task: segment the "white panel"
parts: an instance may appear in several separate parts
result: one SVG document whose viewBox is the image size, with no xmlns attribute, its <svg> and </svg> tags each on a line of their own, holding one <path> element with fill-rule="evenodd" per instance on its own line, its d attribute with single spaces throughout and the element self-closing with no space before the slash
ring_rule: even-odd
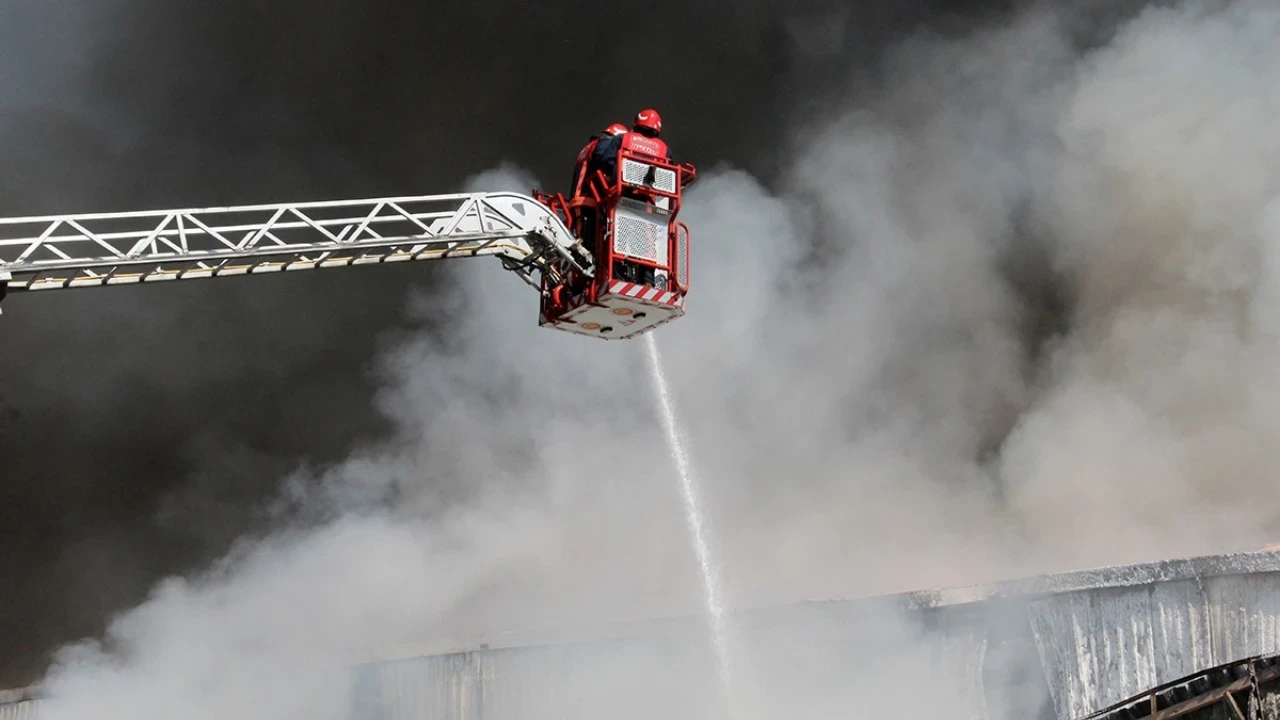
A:
<svg viewBox="0 0 1280 720">
<path fill-rule="evenodd" d="M 654 180 L 651 186 L 662 191 L 675 194 L 677 187 L 677 175 L 675 171 L 645 164 L 629 159 L 623 159 L 622 178 L 625 183 L 641 187 L 646 187 L 645 177 L 652 168 L 654 175 Z"/>
<path fill-rule="evenodd" d="M 614 218 L 614 252 L 631 257 L 638 258 L 664 265 L 668 263 L 668 219 L 665 215 L 633 209 L 625 200 L 616 207 Z"/>
<path fill-rule="evenodd" d="M 687 228 L 683 225 L 677 225 L 677 261 L 678 265 L 677 270 L 678 283 L 681 288 L 688 288 L 688 249 L 689 241 Z"/>
</svg>

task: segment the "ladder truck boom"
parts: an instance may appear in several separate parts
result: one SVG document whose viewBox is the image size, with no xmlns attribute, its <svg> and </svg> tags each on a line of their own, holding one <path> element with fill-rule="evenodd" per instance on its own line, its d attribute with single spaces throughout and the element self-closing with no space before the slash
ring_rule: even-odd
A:
<svg viewBox="0 0 1280 720">
<path fill-rule="evenodd" d="M 401 197 L 170 210 L 0 218 L 0 294 L 107 286 L 492 255 L 539 292 L 539 325 L 600 339 L 629 339 L 681 317 L 689 285 L 689 228 L 677 220 L 683 189 L 697 177 L 694 167 L 624 150 L 619 153 L 617 176 L 609 180 L 597 171 L 585 193 L 568 198 L 533 191 L 532 196 L 506 192 Z"/>
<path fill-rule="evenodd" d="M 591 255 L 549 208 L 530 197 L 514 193 L 479 193 L 134 212 L 44 216 L 0 219 L 0 280 L 13 292 L 131 284 L 458 257 L 495 256 L 535 288 L 542 286 L 538 274 L 566 266 L 591 275 L 594 269 Z"/>
</svg>

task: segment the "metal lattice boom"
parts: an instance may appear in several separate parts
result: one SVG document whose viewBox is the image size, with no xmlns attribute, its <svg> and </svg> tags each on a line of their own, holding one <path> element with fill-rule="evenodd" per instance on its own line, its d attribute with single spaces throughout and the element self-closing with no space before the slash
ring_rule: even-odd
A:
<svg viewBox="0 0 1280 720">
<path fill-rule="evenodd" d="M 512 193 L 480 193 L 158 211 L 68 215 L 0 219 L 0 279 L 14 292 L 215 277 L 457 257 L 495 256 L 533 286 L 538 287 L 536 272 L 552 272 L 563 261 L 589 274 L 593 271 L 591 255 L 551 211 L 530 197 Z"/>
</svg>

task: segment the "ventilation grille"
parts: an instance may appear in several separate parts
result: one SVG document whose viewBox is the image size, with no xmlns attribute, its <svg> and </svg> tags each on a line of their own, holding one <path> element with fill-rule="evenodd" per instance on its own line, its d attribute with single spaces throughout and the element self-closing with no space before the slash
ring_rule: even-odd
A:
<svg viewBox="0 0 1280 720">
<path fill-rule="evenodd" d="M 626 159 L 623 162 L 623 181 L 629 184 L 642 187 L 646 187 L 645 179 L 651 168 L 654 173 L 654 179 L 651 187 L 664 192 L 675 193 L 677 180 L 676 172 L 670 169 L 660 168 L 632 160 Z"/>
<path fill-rule="evenodd" d="M 615 211 L 614 234 L 614 253 L 650 261 L 665 266 L 668 261 L 668 244 L 667 240 L 668 216 L 664 213 L 632 208 L 626 200 L 620 201 Z"/>
<path fill-rule="evenodd" d="M 688 288 L 688 246 L 689 242 L 688 229 L 682 224 L 677 224 L 677 284 L 682 289 Z"/>
</svg>

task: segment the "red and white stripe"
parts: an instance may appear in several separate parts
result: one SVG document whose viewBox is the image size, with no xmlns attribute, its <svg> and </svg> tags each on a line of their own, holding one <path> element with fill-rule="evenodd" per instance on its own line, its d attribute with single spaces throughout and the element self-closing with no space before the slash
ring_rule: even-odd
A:
<svg viewBox="0 0 1280 720">
<path fill-rule="evenodd" d="M 620 295 L 650 303 L 654 303 L 679 306 L 681 299 L 676 292 L 663 290 L 649 286 L 619 281 L 611 281 L 607 291 L 611 294 Z"/>
</svg>

